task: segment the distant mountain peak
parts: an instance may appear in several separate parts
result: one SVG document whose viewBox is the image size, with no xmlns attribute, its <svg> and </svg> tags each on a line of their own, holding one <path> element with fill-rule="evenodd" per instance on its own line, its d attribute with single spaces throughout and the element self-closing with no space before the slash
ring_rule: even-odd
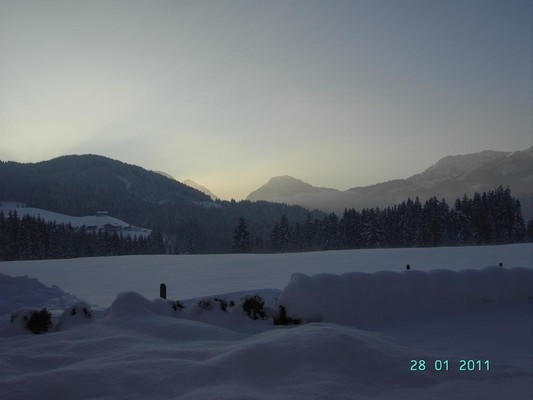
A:
<svg viewBox="0 0 533 400">
<path fill-rule="evenodd" d="M 316 187 L 301 180 L 288 175 L 284 175 L 282 176 L 277 176 L 270 179 L 267 183 L 248 195 L 247 200 L 255 201 L 260 200 L 269 200 L 273 201 L 280 198 L 304 194 L 336 191 L 335 189 Z"/>
<path fill-rule="evenodd" d="M 173 180 L 176 180 L 172 175 L 163 171 L 152 171 L 166 177 Z"/>
<path fill-rule="evenodd" d="M 280 176 L 276 176 L 271 178 L 267 183 L 267 184 L 278 185 L 299 185 L 309 187 L 313 187 L 313 186 L 301 180 L 289 175 L 284 175 Z"/>
</svg>

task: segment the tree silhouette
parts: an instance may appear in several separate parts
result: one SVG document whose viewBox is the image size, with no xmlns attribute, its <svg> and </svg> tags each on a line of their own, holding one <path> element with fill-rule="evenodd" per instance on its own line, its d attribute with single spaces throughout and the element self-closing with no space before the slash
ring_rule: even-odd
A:
<svg viewBox="0 0 533 400">
<path fill-rule="evenodd" d="M 249 252 L 251 248 L 250 235 L 244 218 L 241 216 L 237 225 L 234 231 L 233 238 L 233 242 L 232 249 L 233 253 L 245 253 Z"/>
</svg>

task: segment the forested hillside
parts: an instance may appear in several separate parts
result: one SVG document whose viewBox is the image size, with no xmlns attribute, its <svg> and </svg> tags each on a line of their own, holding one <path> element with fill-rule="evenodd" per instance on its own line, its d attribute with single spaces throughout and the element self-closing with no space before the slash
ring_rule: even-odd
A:
<svg viewBox="0 0 533 400">
<path fill-rule="evenodd" d="M 195 202 L 211 202 L 210 198 L 202 193 L 165 176 L 131 165 L 97 155 L 70 155 L 42 162 L 25 164 L 12 162 L 0 162 L 0 199 L 24 202 L 34 207 L 71 215 L 92 215 L 97 210 L 105 210 L 117 217 L 129 221 L 143 227 L 143 222 L 132 219 L 142 220 L 149 205 L 154 206 L 164 204 L 186 205 Z"/>
<path fill-rule="evenodd" d="M 160 232 L 154 232 L 149 235 L 130 236 L 103 230 L 98 231 L 87 229 L 86 227 L 76 228 L 68 224 L 60 224 L 50 221 L 45 221 L 39 217 L 19 216 L 16 211 L 9 211 L 7 216 L 0 212 L 0 261 L 75 258 L 82 257 L 109 256 L 139 254 L 161 254 L 167 252 Z"/>
<path fill-rule="evenodd" d="M 95 211 L 107 211 L 113 216 L 132 224 L 161 232 L 165 242 L 167 251 L 178 253 L 222 253 L 231 251 L 233 230 L 240 217 L 244 217 L 254 233 L 251 239 L 257 250 L 267 251 L 270 232 L 275 222 L 285 215 L 293 223 L 304 220 L 308 210 L 301 207 L 265 202 L 212 201 L 209 197 L 190 187 L 152 171 L 96 155 L 66 156 L 34 164 L 24 164 L 12 162 L 0 162 L 0 200 L 24 202 L 28 206 L 76 216 L 94 215 Z M 313 216 L 319 218 L 323 213 L 314 212 Z"/>
</svg>

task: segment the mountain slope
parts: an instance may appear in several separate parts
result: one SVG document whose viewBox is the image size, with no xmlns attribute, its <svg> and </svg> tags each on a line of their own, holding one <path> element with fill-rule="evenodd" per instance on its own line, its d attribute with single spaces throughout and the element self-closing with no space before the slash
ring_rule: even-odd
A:
<svg viewBox="0 0 533 400">
<path fill-rule="evenodd" d="M 239 202 L 213 201 L 206 195 L 175 180 L 145 169 L 100 156 L 85 155 L 81 156 L 67 156 L 32 164 L 25 164 L 13 162 L 0 162 L 0 201 L 25 203 L 29 207 L 49 210 L 58 213 L 76 216 L 93 215 L 98 211 L 106 211 L 111 215 L 132 225 L 156 230 L 164 235 L 169 251 L 175 252 L 222 253 L 231 251 L 233 231 L 240 217 L 245 218 L 249 229 L 254 235 L 254 241 L 257 252 L 267 248 L 273 226 L 285 214 L 291 223 L 298 221 L 303 222 L 308 211 L 300 207 L 264 202 Z M 322 213 L 313 213 L 315 217 Z"/>
<path fill-rule="evenodd" d="M 195 182 L 189 179 L 185 179 L 182 183 L 199 191 L 210 197 L 213 201 L 219 199 L 219 197 L 212 192 L 207 188 L 206 187 Z"/>
<path fill-rule="evenodd" d="M 203 193 L 159 174 L 139 167 L 96 155 L 71 155 L 37 163 L 24 164 L 12 162 L 0 162 L 0 199 L 24 202 L 32 206 L 71 215 L 90 215 L 98 211 L 107 211 L 121 219 L 131 221 L 136 225 L 144 225 L 137 214 L 148 205 L 154 206 L 164 204 L 182 205 L 210 201 Z"/>
<path fill-rule="evenodd" d="M 464 155 L 448 156 L 441 159 L 421 173 L 405 179 L 398 179 L 363 187 L 356 187 L 345 191 L 321 190 L 308 184 L 295 184 L 283 191 L 264 190 L 272 185 L 267 184 L 249 195 L 255 200 L 265 200 L 300 205 L 312 209 L 341 212 L 348 206 L 358 209 L 393 205 L 417 196 L 422 200 L 434 196 L 445 199 L 450 202 L 463 195 L 492 190 L 498 186 L 510 187 L 514 195 L 522 202 L 524 214 L 527 218 L 533 217 L 533 146 L 523 151 L 510 152 L 488 151 Z M 293 182 L 302 182 L 293 178 Z"/>
</svg>

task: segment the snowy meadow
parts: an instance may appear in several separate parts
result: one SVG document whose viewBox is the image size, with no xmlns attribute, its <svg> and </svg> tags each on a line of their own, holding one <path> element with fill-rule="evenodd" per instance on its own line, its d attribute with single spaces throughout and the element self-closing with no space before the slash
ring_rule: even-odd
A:
<svg viewBox="0 0 533 400">
<path fill-rule="evenodd" d="M 529 400 L 533 395 L 533 244 L 501 246 L 362 250 L 266 255 L 135 256 L 0 263 L 0 391 L 2 399 L 275 399 L 499 399 L 504 397 Z M 43 307 L 52 312 L 53 324 L 48 332 L 36 335 L 25 329 L 24 319 Z M 258 314 L 246 312 L 246 300 L 260 295 L 265 305 Z M 158 299 L 160 284 L 166 283 L 168 300 Z M 274 325 L 273 320 L 280 322 L 282 305 L 287 325 Z"/>
</svg>

